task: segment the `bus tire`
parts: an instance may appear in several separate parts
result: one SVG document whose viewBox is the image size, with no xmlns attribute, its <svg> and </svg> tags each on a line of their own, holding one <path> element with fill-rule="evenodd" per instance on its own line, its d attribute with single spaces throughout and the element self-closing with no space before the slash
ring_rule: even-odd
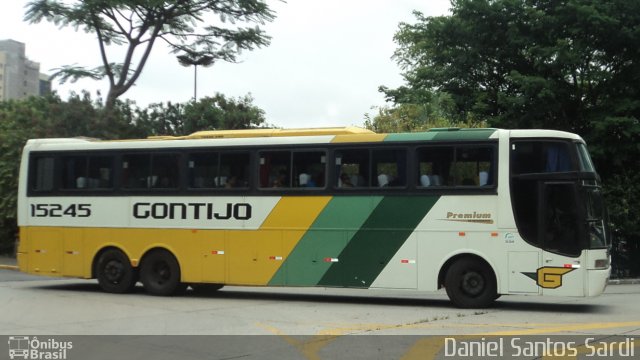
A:
<svg viewBox="0 0 640 360">
<path fill-rule="evenodd" d="M 121 251 L 117 249 L 107 249 L 99 255 L 95 268 L 97 281 L 103 291 L 110 293 L 127 293 L 133 290 L 137 282 L 137 272 L 131 265 L 129 258 Z"/>
<path fill-rule="evenodd" d="M 145 289 L 149 294 L 161 296 L 168 296 L 180 293 L 186 289 L 186 284 L 181 283 L 181 274 L 180 267 L 175 257 L 170 253 L 164 250 L 154 250 L 143 257 L 140 269 L 140 279 Z"/>
<path fill-rule="evenodd" d="M 445 277 L 445 286 L 447 294 L 451 301 L 457 306 L 461 308 L 485 308 L 491 306 L 497 297 L 497 287 L 494 273 L 488 264 L 478 259 L 472 258 L 463 258 L 454 262 L 449 268 Z"/>
</svg>

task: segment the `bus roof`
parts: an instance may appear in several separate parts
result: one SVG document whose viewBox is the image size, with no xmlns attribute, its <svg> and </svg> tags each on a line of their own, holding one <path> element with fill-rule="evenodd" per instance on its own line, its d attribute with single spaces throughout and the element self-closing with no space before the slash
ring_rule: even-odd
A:
<svg viewBox="0 0 640 360">
<path fill-rule="evenodd" d="M 348 127 L 337 127 L 315 128 L 283 129 L 252 129 L 230 130 L 214 130 L 200 131 L 184 136 L 150 136 L 149 139 L 158 140 L 179 140 L 202 139 L 235 138 L 270 137 L 301 136 L 343 135 L 350 135 L 375 134 L 373 131 L 357 127 L 352 126 Z"/>
<path fill-rule="evenodd" d="M 501 131 L 509 133 L 509 137 L 516 138 L 560 138 L 576 140 L 582 140 L 578 135 L 566 132 L 551 130 L 503 130 L 492 128 L 435 128 L 423 132 L 382 134 L 356 127 L 330 127 L 326 128 L 290 129 L 257 129 L 202 131 L 184 136 L 155 136 L 144 139 L 110 140 L 101 140 L 81 137 L 73 138 L 34 139 L 27 141 L 27 146 L 31 151 L 44 150 L 110 149 L 131 148 L 167 148 L 211 146 L 287 145 L 304 144 L 349 143 L 382 142 L 478 141 L 497 139 Z"/>
</svg>

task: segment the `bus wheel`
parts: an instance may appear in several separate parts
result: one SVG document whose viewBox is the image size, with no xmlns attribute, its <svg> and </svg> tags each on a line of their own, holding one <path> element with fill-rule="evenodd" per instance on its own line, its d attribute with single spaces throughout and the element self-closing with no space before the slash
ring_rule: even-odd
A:
<svg viewBox="0 0 640 360">
<path fill-rule="evenodd" d="M 181 283 L 181 274 L 179 264 L 172 254 L 164 250 L 154 250 L 143 257 L 140 272 L 140 279 L 143 284 L 146 291 L 153 295 L 168 296 L 182 291 L 186 289 L 186 284 Z"/>
<path fill-rule="evenodd" d="M 487 264 L 479 260 L 471 258 L 464 258 L 453 263 L 446 273 L 445 282 L 445 286 L 447 294 L 451 301 L 457 306 L 463 308 L 483 308 L 488 307 L 494 302 L 497 297 L 497 287 L 494 273 Z"/>
<path fill-rule="evenodd" d="M 127 256 L 122 251 L 115 249 L 108 249 L 99 256 L 96 266 L 96 275 L 99 285 L 105 292 L 114 293 L 126 293 L 132 291 L 136 284 L 137 280 L 137 272 L 132 266 Z"/>
</svg>

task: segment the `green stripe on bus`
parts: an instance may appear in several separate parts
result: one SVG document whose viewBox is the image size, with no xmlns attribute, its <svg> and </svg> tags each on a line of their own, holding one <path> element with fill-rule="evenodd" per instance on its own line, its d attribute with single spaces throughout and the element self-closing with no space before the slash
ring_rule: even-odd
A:
<svg viewBox="0 0 640 360">
<path fill-rule="evenodd" d="M 369 287 L 378 276 L 439 198 L 438 196 L 386 196 L 347 245 L 317 285 L 328 286 Z"/>
<path fill-rule="evenodd" d="M 474 128 L 470 129 L 435 129 L 425 132 L 389 134 L 384 141 L 436 141 L 463 140 L 486 140 L 497 130 L 492 128 L 484 129 L 477 129 Z"/>
<path fill-rule="evenodd" d="M 351 238 L 361 227 L 383 198 L 382 196 L 336 196 L 330 201 L 289 255 L 280 268 L 269 282 L 270 286 L 282 285 L 303 286 L 315 286 L 332 264 L 331 259 L 337 258 Z"/>
<path fill-rule="evenodd" d="M 435 133 L 425 132 L 418 132 L 414 133 L 396 133 L 388 134 L 384 140 L 385 142 L 394 141 L 430 141 L 434 139 Z"/>
</svg>

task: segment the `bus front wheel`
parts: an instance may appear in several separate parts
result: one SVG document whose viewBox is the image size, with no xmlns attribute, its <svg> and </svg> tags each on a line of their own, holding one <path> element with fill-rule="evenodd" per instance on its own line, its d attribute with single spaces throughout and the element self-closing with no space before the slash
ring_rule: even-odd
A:
<svg viewBox="0 0 640 360">
<path fill-rule="evenodd" d="M 154 250 L 144 256 L 142 260 L 140 272 L 140 279 L 146 291 L 153 295 L 168 296 L 182 291 L 186 289 L 186 284 L 181 282 L 181 274 L 180 267 L 175 257 L 170 253 L 164 250 Z"/>
<path fill-rule="evenodd" d="M 497 288 L 495 276 L 492 270 L 485 262 L 472 258 L 462 258 L 451 265 L 446 274 L 445 279 L 445 286 L 447 294 L 451 301 L 457 306 L 463 308 L 483 308 L 491 306 L 497 297 Z"/>
<path fill-rule="evenodd" d="M 137 281 L 137 271 L 132 267 L 128 257 L 121 251 L 117 249 L 108 249 L 101 253 L 98 258 L 96 266 L 96 277 L 100 286 L 105 292 L 114 293 L 124 293 L 131 292 L 135 286 Z"/>
</svg>

